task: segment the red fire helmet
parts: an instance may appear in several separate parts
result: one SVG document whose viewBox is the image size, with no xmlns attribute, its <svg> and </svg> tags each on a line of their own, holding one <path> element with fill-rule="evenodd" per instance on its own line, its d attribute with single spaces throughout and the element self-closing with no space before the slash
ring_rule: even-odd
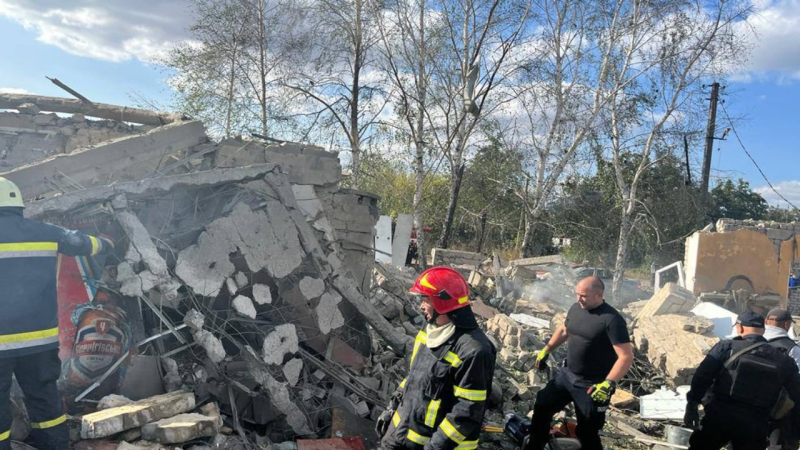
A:
<svg viewBox="0 0 800 450">
<path fill-rule="evenodd" d="M 444 314 L 465 307 L 469 305 L 469 288 L 467 282 L 460 273 L 453 269 L 439 266 L 440 267 L 433 267 L 425 271 L 418 277 L 410 291 L 412 294 L 430 297 L 437 313 Z"/>
</svg>

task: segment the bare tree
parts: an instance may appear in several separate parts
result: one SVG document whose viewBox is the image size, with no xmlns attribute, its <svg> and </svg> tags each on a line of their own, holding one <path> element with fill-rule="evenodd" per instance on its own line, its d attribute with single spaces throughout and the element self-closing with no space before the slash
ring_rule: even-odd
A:
<svg viewBox="0 0 800 450">
<path fill-rule="evenodd" d="M 351 185 L 357 188 L 361 169 L 361 157 L 365 141 L 372 135 L 372 128 L 385 105 L 385 95 L 383 89 L 383 75 L 373 64 L 374 46 L 380 40 L 376 24 L 376 4 L 364 0 L 317 0 L 302 7 L 309 26 L 297 31 L 304 45 L 295 48 L 295 60 L 298 65 L 285 71 L 283 83 L 317 107 L 311 106 L 302 112 L 322 129 L 342 137 L 351 154 Z"/>
<path fill-rule="evenodd" d="M 412 207 L 419 259 L 423 267 L 427 267 L 425 231 L 422 218 L 423 186 L 436 158 L 431 158 L 426 148 L 427 133 L 425 112 L 428 107 L 428 91 L 431 81 L 436 48 L 440 46 L 441 30 L 432 20 L 427 0 L 418 0 L 414 2 L 397 0 L 387 3 L 385 13 L 377 17 L 381 39 L 379 66 L 388 76 L 388 81 L 392 87 L 390 100 L 394 106 L 399 123 L 393 125 L 405 139 L 399 139 L 403 143 L 408 142 L 413 150 L 411 155 L 413 171 L 415 175 L 415 186 Z"/>
<path fill-rule="evenodd" d="M 666 3 L 632 2 L 624 20 L 648 26 L 632 27 L 624 44 L 615 49 L 615 66 L 607 81 L 610 86 L 619 86 L 636 67 L 643 64 L 651 65 L 652 69 L 634 83 L 628 83 L 624 90 L 616 90 L 611 99 L 608 118 L 609 143 L 618 192 L 621 202 L 621 221 L 614 273 L 613 291 L 615 298 L 619 292 L 625 271 L 630 236 L 642 220 L 646 220 L 649 214 L 637 198 L 637 190 L 644 174 L 669 152 L 657 148 L 668 148 L 683 135 L 682 125 L 690 121 L 699 108 L 704 109 L 703 103 L 696 101 L 703 98 L 702 82 L 717 74 L 719 69 L 740 62 L 745 51 L 744 42 L 734 26 L 750 12 L 749 7 L 726 0 L 720 0 L 715 3 L 704 2 L 688 3 L 684 2 Z M 622 158 L 624 153 L 635 155 L 638 163 L 632 176 L 625 173 Z"/>
<path fill-rule="evenodd" d="M 193 0 L 194 23 L 190 29 L 191 40 L 171 51 L 164 64 L 178 72 L 171 80 L 175 88 L 177 109 L 204 120 L 213 134 L 225 136 L 247 132 L 258 132 L 264 135 L 276 135 L 291 139 L 291 128 L 284 126 L 288 116 L 284 112 L 286 101 L 278 84 L 278 69 L 284 65 L 296 44 L 284 30 L 291 29 L 300 18 L 291 9 L 292 4 L 277 0 Z"/>
<path fill-rule="evenodd" d="M 444 248 L 448 247 L 454 219 L 470 141 L 482 117 L 488 116 L 508 99 L 498 87 L 504 84 L 510 72 L 506 68 L 507 59 L 521 39 L 527 29 L 529 13 L 529 2 L 490 0 L 442 0 L 431 7 L 439 13 L 445 34 L 442 47 L 433 62 L 432 82 L 429 97 L 429 106 L 424 112 L 432 134 L 432 139 L 448 160 L 451 178 L 449 200 L 438 245 Z"/>
</svg>

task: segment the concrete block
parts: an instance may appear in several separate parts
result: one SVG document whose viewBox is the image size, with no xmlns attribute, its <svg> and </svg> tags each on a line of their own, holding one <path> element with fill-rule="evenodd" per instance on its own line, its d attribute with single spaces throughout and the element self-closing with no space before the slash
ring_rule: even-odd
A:
<svg viewBox="0 0 800 450">
<path fill-rule="evenodd" d="M 633 335 L 635 344 L 639 351 L 647 356 L 648 360 L 656 367 L 665 373 L 670 381 L 675 385 L 689 384 L 693 374 L 707 352 L 719 339 L 714 336 L 706 336 L 683 330 L 688 320 L 688 316 L 668 314 L 656 316 L 646 316 L 638 319 Z"/>
<path fill-rule="evenodd" d="M 481 254 L 470 252 L 437 248 L 431 249 L 431 255 L 432 265 L 463 266 L 478 266 L 487 258 Z"/>
<path fill-rule="evenodd" d="M 190 414 L 180 414 L 170 418 L 147 424 L 142 427 L 142 437 L 147 440 L 167 444 L 171 444 L 187 442 L 198 438 L 214 436 L 219 433 L 222 422 L 220 417 L 211 417 L 200 414 L 192 413 Z"/>
<path fill-rule="evenodd" d="M 260 284 L 255 284 L 252 289 L 253 296 L 253 300 L 259 305 L 269 304 L 272 303 L 272 297 L 270 288 L 268 286 Z"/>
<path fill-rule="evenodd" d="M 196 342 L 205 350 L 207 355 L 210 360 L 217 363 L 222 362 L 227 355 L 221 341 L 215 336 L 207 330 L 194 331 L 193 336 Z"/>
<path fill-rule="evenodd" d="M 262 351 L 264 361 L 269 364 L 281 364 L 284 358 L 287 353 L 291 354 L 296 353 L 299 349 L 299 340 L 297 334 L 296 329 L 294 324 L 283 324 L 275 327 L 274 331 L 269 334 L 265 339 L 263 344 Z"/>
<path fill-rule="evenodd" d="M 194 409 L 195 405 L 194 393 L 176 392 L 150 398 L 119 407 L 105 410 L 86 415 L 81 418 L 81 438 L 86 439 L 97 439 L 109 436 L 130 429 L 140 427 L 145 424 L 174 416 Z"/>
<path fill-rule="evenodd" d="M 233 299 L 232 304 L 233 309 L 240 315 L 252 319 L 256 319 L 257 312 L 253 303 L 251 299 L 243 295 L 240 295 Z"/>
<path fill-rule="evenodd" d="M 277 145 L 265 145 L 258 141 L 246 141 L 239 139 L 226 139 L 220 143 L 218 153 L 218 167 L 238 167 L 262 163 L 271 163 L 280 164 L 282 168 L 289 176 L 289 180 L 292 184 L 307 185 L 335 185 L 341 180 L 341 167 L 337 154 L 326 151 L 319 147 L 305 145 L 297 143 L 285 143 Z"/>
<path fill-rule="evenodd" d="M 286 377 L 288 383 L 292 386 L 296 386 L 300 378 L 303 366 L 303 360 L 299 358 L 294 358 L 284 364 L 283 369 L 284 376 Z"/>
<path fill-rule="evenodd" d="M 694 306 L 696 301 L 694 295 L 688 290 L 679 286 L 675 283 L 668 283 L 658 291 L 653 296 L 644 306 L 638 314 L 638 318 L 655 316 L 665 314 L 673 314 L 689 312 Z"/>
<path fill-rule="evenodd" d="M 343 326 L 345 322 L 344 317 L 338 305 L 343 298 L 334 292 L 325 292 L 320 298 L 319 303 L 315 309 L 318 321 L 320 332 L 327 335 L 333 330 L 337 329 Z"/>
</svg>

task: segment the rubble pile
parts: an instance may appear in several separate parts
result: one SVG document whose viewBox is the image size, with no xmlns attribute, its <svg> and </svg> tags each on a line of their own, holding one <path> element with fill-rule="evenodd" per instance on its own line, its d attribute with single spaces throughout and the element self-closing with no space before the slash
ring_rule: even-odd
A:
<svg viewBox="0 0 800 450">
<path fill-rule="evenodd" d="M 18 113 L 0 114 L 0 126 L 12 123 L 19 138 L 4 157 L 5 177 L 17 183 L 26 197 L 25 216 L 112 237 L 117 243 L 115 254 L 87 265 L 79 280 L 91 294 L 87 306 L 104 301 L 105 310 L 119 311 L 113 334 L 109 329 L 98 339 L 121 339 L 125 353 L 107 359 L 81 384 L 69 378 L 87 357 L 75 348 L 67 360 L 66 398 L 72 414 L 84 414 L 80 420 L 80 439 L 118 442 L 121 448 L 157 448 L 157 444 L 177 446 L 190 442 L 214 446 L 223 431 L 242 444 L 283 442 L 298 437 L 328 437 L 332 405 L 364 418 L 381 412 L 405 369 L 402 357 L 410 341 L 407 330 L 397 330 L 386 318 L 406 313 L 402 304 L 394 312 L 374 307 L 370 293 L 377 200 L 371 194 L 340 188 L 341 169 L 337 155 L 316 147 L 287 143 L 277 145 L 241 138 L 212 142 L 199 121 L 171 117 L 161 125 L 132 125 L 53 116 L 47 122 L 37 110 L 20 104 Z M 148 379 L 137 381 L 164 393 L 94 412 L 103 396 L 144 376 L 135 358 L 157 358 Z M 54 145 L 33 156 L 22 154 L 26 139 L 55 134 Z M 374 352 L 379 338 L 387 351 Z M 73 134 L 64 128 L 85 130 Z"/>
<path fill-rule="evenodd" d="M 0 175 L 16 183 L 26 197 L 26 216 L 114 239 L 115 254 L 101 258 L 62 257 L 59 261 L 59 328 L 64 371 L 61 382 L 77 449 L 243 448 L 303 448 L 302 439 L 362 437 L 368 448 L 375 448 L 372 425 L 405 375 L 410 345 L 424 321 L 415 297 L 407 294 L 418 274 L 414 269 L 375 262 L 375 226 L 379 218 L 376 196 L 340 187 L 343 173 L 337 156 L 319 147 L 238 137 L 213 142 L 199 121 L 162 113 L 38 96 L 1 94 L 0 107 L 19 111 L 0 113 Z M 533 369 L 537 353 L 564 319 L 575 298 L 569 266 L 560 255 L 507 261 L 469 252 L 433 248 L 432 263 L 457 268 L 470 283 L 473 310 L 499 352 L 486 423 L 502 426 L 504 412 L 526 413 L 548 376 Z M 727 333 L 731 312 L 710 303 L 699 305 L 692 291 L 670 282 L 648 300 L 624 304 L 636 350 L 636 362 L 612 400 L 611 424 L 624 435 L 647 439 L 660 427 L 634 418 L 636 408 L 652 408 L 665 394 L 657 389 L 685 385 L 708 350 Z M 30 430 L 19 393 L 15 391 L 12 438 L 21 441 Z M 485 433 L 481 448 L 502 448 L 506 444 L 498 434 Z M 100 340 L 114 351 L 93 355 L 89 339 Z M 558 366 L 567 353 L 563 347 L 552 353 L 551 366 Z"/>
</svg>

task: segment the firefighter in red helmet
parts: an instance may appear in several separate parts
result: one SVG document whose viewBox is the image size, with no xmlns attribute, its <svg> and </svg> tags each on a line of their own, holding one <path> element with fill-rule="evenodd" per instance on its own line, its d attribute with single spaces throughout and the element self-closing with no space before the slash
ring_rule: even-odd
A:
<svg viewBox="0 0 800 450">
<path fill-rule="evenodd" d="M 428 322 L 416 336 L 410 360 L 408 375 L 402 382 L 389 408 L 379 419 L 377 429 L 382 438 L 382 449 L 468 450 L 477 449 L 480 430 L 492 384 L 496 353 L 496 349 L 480 329 L 470 306 L 468 285 L 459 272 L 446 267 L 433 267 L 420 274 L 410 292 L 422 298 L 421 310 Z"/>
</svg>

